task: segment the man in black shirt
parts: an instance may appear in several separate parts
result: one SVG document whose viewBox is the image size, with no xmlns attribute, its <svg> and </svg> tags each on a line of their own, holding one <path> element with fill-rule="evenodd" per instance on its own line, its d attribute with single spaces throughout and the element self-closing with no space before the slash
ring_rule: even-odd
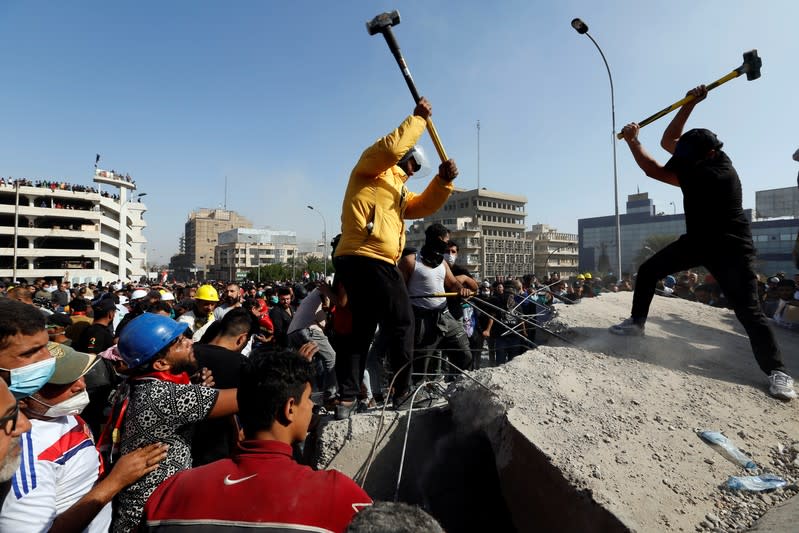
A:
<svg viewBox="0 0 799 533">
<path fill-rule="evenodd" d="M 116 314 L 116 306 L 112 298 L 104 298 L 92 305 L 94 317 L 93 323 L 84 329 L 72 347 L 79 352 L 94 354 L 98 354 L 103 351 L 112 346 L 114 337 L 110 327 Z"/>
<path fill-rule="evenodd" d="M 294 311 L 291 305 L 292 299 L 291 289 L 288 287 L 280 287 L 278 290 L 278 305 L 274 306 L 270 309 L 269 315 L 274 327 L 274 332 L 275 344 L 278 349 L 284 350 L 288 348 L 288 327 L 293 317 Z"/>
<path fill-rule="evenodd" d="M 721 149 L 723 145 L 712 131 L 704 129 L 695 129 L 682 133 L 686 121 L 696 104 L 707 96 L 706 86 L 700 86 L 687 93 L 695 97 L 681 108 L 664 132 L 660 145 L 673 156 L 663 167 L 642 147 L 637 137 L 639 126 L 634 123 L 625 126 L 622 132 L 636 162 L 647 175 L 655 179 L 681 188 L 683 193 L 686 231 L 679 239 L 661 250 L 640 266 L 634 293 L 631 317 L 610 328 L 611 333 L 622 335 L 643 335 L 650 304 L 658 281 L 670 273 L 689 269 L 698 265 L 704 265 L 717 281 L 747 333 L 758 364 L 769 378 L 769 394 L 785 401 L 796 398 L 793 381 L 786 373 L 779 349 L 758 302 L 757 293 L 757 278 L 753 268 L 755 252 L 748 220 L 743 210 L 741 184 L 730 159 Z"/>
<path fill-rule="evenodd" d="M 82 411 L 82 418 L 88 424 L 94 435 L 98 438 L 102 425 L 106 421 L 105 410 L 110 395 L 119 382 L 110 361 L 103 359 L 85 376 L 86 388 L 91 403 Z M 71 346 L 77 351 L 92 354 L 99 354 L 112 346 L 114 338 L 111 328 L 116 312 L 116 306 L 112 297 L 106 297 L 93 304 L 94 322 L 81 331 L 80 335 Z"/>
<path fill-rule="evenodd" d="M 212 372 L 215 389 L 236 389 L 239 385 L 242 369 L 247 363 L 247 358 L 241 354 L 241 350 L 245 347 L 254 328 L 254 316 L 249 310 L 242 308 L 233 308 L 222 319 L 212 323 L 208 330 L 214 337 L 208 344 L 194 344 L 194 354 L 200 368 L 206 368 Z M 207 419 L 196 424 L 191 450 L 193 468 L 228 457 L 235 448 L 238 435 L 235 418 L 232 416 L 218 419 Z"/>
</svg>

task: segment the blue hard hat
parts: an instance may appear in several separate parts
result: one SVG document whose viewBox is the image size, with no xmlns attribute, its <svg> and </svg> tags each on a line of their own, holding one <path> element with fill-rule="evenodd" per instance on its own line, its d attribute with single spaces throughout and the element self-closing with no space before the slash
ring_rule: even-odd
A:
<svg viewBox="0 0 799 533">
<path fill-rule="evenodd" d="M 129 368 L 134 368 L 150 361 L 164 348 L 185 332 L 188 327 L 186 323 L 179 323 L 167 317 L 150 313 L 144 313 L 131 321 L 125 328 L 120 336 L 118 344 L 118 352 Z"/>
<path fill-rule="evenodd" d="M 673 288 L 676 283 L 676 279 L 673 275 L 669 275 L 665 277 L 664 285 L 669 288 Z"/>
</svg>

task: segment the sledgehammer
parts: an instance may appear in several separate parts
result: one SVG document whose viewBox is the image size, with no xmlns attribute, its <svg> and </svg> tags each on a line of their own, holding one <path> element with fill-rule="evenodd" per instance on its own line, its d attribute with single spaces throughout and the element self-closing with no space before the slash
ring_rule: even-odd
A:
<svg viewBox="0 0 799 533">
<path fill-rule="evenodd" d="M 762 61 L 756 49 L 743 53 L 743 64 L 728 74 L 706 86 L 707 90 L 709 91 L 745 73 L 748 81 L 758 79 L 761 75 L 761 71 Z M 687 103 L 695 99 L 694 96 L 687 96 L 666 108 L 645 119 L 638 123 L 641 128 L 677 109 Z M 618 140 L 623 138 L 623 134 L 619 132 L 616 136 Z"/>
<path fill-rule="evenodd" d="M 379 14 L 365 24 L 370 36 L 380 32 L 384 37 L 390 50 L 394 56 L 398 64 L 406 82 L 416 103 L 420 101 L 420 96 L 408 68 L 393 34 L 392 26 L 400 24 L 400 16 L 398 10 Z M 442 162 L 446 162 L 448 158 L 431 118 L 427 117 L 427 126 L 431 139 Z"/>
</svg>

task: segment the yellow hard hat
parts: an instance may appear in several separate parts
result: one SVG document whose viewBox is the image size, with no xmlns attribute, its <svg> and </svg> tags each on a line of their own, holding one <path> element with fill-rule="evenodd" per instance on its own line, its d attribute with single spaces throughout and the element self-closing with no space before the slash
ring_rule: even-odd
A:
<svg viewBox="0 0 799 533">
<path fill-rule="evenodd" d="M 212 302 L 219 302 L 219 299 L 217 291 L 212 285 L 206 285 L 199 286 L 195 294 L 195 299 L 200 300 Z"/>
<path fill-rule="evenodd" d="M 585 273 L 584 277 L 586 278 L 584 279 L 592 279 L 592 276 L 590 272 L 586 272 L 588 273 Z"/>
<path fill-rule="evenodd" d="M 585 278 L 586 277 L 582 274 L 578 274 L 576 278 L 579 280 L 584 280 Z"/>
</svg>

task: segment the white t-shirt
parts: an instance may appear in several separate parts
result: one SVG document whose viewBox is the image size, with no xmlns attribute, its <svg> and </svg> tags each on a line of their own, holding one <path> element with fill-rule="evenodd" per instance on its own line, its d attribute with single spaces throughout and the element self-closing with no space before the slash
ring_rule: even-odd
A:
<svg viewBox="0 0 799 533">
<path fill-rule="evenodd" d="M 320 330 L 323 330 L 327 316 L 326 312 L 322 308 L 322 295 L 318 288 L 314 288 L 302 301 L 295 312 L 288 329 L 287 334 L 303 329 L 313 327 Z"/>
<path fill-rule="evenodd" d="M 66 416 L 47 421 L 31 419 L 32 430 L 21 437 L 21 465 L 12 479 L 12 484 L 0 512 L 0 531 L 33 532 L 48 531 L 56 517 L 71 507 L 95 485 L 99 476 L 100 461 L 88 426 L 78 417 Z M 110 502 L 97 515 L 86 530 L 91 533 L 108 531 L 113 516 Z"/>
<path fill-rule="evenodd" d="M 415 297 L 412 301 L 412 305 L 419 308 L 431 310 L 442 310 L 446 308 L 446 297 L 419 297 L 425 295 L 444 292 L 445 288 L 446 268 L 443 261 L 435 267 L 430 267 L 424 264 L 422 260 L 421 252 L 417 252 L 416 256 L 415 267 L 408 280 L 407 287 L 409 296 Z"/>
<path fill-rule="evenodd" d="M 240 307 L 238 303 L 231 305 L 223 304 L 215 308 L 213 312 L 214 318 L 216 320 L 220 320 L 230 311 L 235 308 Z"/>
<path fill-rule="evenodd" d="M 194 311 L 189 311 L 181 315 L 177 320 L 178 322 L 187 324 L 192 332 L 192 338 L 193 342 L 198 342 L 202 337 L 210 325 L 215 319 L 213 314 L 210 314 L 207 322 L 199 328 L 196 322 L 196 316 Z"/>
</svg>

